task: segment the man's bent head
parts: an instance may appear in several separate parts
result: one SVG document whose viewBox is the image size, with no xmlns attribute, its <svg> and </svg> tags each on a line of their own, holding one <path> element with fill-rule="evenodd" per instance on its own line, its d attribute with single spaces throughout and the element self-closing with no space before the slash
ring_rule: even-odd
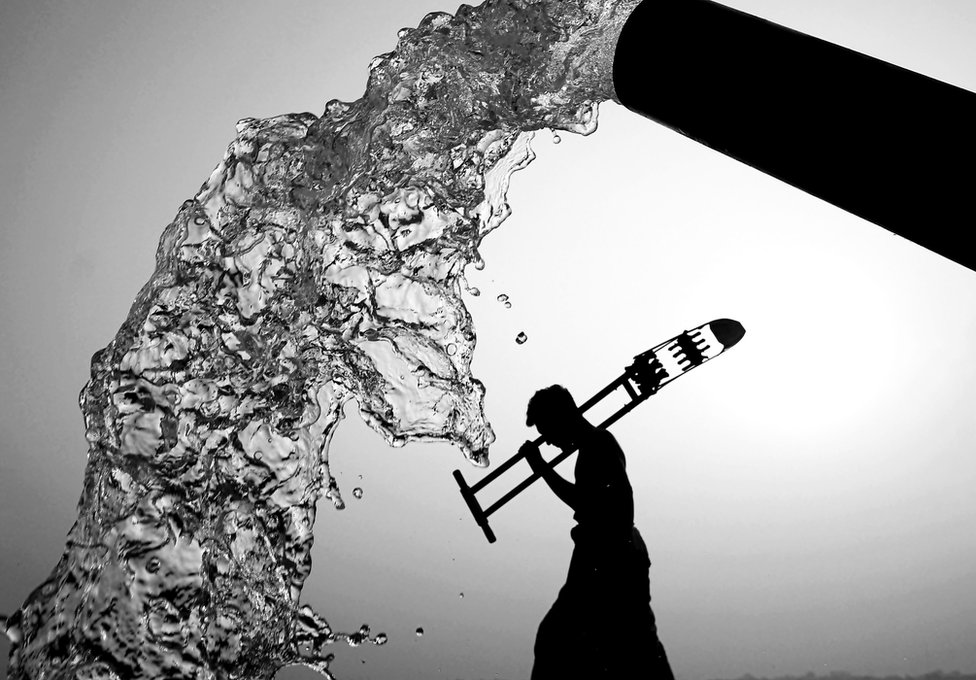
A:
<svg viewBox="0 0 976 680">
<path fill-rule="evenodd" d="M 537 391 L 528 402 L 526 424 L 530 426 L 537 426 L 540 422 L 563 420 L 577 413 L 578 408 L 574 399 L 570 392 L 561 385 L 553 385 Z"/>
<path fill-rule="evenodd" d="M 553 385 L 537 391 L 529 401 L 527 409 L 526 425 L 535 427 L 547 442 L 560 447 L 571 446 L 581 418 L 578 411 L 578 407 L 571 393 L 562 385 Z"/>
</svg>

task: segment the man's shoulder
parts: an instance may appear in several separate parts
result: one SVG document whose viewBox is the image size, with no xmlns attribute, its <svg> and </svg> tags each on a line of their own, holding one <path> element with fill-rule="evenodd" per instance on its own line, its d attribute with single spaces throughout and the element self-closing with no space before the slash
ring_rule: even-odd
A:
<svg viewBox="0 0 976 680">
<path fill-rule="evenodd" d="M 618 442 L 612 433 L 604 429 L 593 429 L 582 442 L 580 448 L 581 452 L 584 450 L 595 452 L 601 451 L 604 452 L 610 451 L 618 453 L 622 455 L 622 450 Z"/>
<path fill-rule="evenodd" d="M 606 446 L 609 445 L 619 449 L 619 444 L 615 436 L 607 429 L 595 429 L 592 433 L 592 442 L 598 444 Z"/>
</svg>

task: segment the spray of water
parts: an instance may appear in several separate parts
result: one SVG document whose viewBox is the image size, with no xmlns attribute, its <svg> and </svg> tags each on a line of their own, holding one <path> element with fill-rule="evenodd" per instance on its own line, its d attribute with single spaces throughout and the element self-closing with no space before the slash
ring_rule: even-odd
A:
<svg viewBox="0 0 976 680">
<path fill-rule="evenodd" d="M 484 386 L 469 373 L 476 331 L 461 298 L 466 266 L 483 267 L 478 244 L 511 213 L 505 198 L 510 176 L 532 160 L 531 132 L 545 127 L 587 135 L 596 128 L 598 103 L 612 97 L 610 67 L 616 35 L 637 0 L 490 0 L 481 7 L 427 15 L 417 29 L 401 30 L 395 51 L 374 58 L 365 94 L 355 102 L 330 101 L 322 116 L 295 114 L 239 121 L 237 137 L 198 194 L 185 202 L 160 239 L 155 270 L 113 341 L 92 358 L 91 377 L 80 397 L 90 448 L 78 515 L 58 565 L 15 614 L 0 621 L 12 643 L 10 678 L 269 678 L 284 665 L 301 663 L 328 674 L 334 642 L 383 644 L 386 635 L 338 632 L 298 598 L 310 567 L 316 501 L 324 494 L 340 509 L 344 499 L 329 469 L 328 444 L 348 400 L 355 399 L 366 422 L 395 446 L 414 440 L 452 441 L 475 463 L 485 465 L 493 434 L 483 412 Z"/>
</svg>

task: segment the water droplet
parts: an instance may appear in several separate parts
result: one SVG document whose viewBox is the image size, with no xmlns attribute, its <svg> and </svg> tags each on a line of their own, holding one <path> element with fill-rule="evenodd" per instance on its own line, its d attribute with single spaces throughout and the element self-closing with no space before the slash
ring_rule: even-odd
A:
<svg viewBox="0 0 976 680">
<path fill-rule="evenodd" d="M 357 487 L 353 489 L 353 496 L 358 499 L 361 499 L 363 495 L 363 489 L 359 487 Z"/>
<path fill-rule="evenodd" d="M 552 139 L 553 144 L 558 144 L 561 142 L 561 138 L 559 134 L 553 130 Z"/>
<path fill-rule="evenodd" d="M 505 303 L 509 301 L 509 296 L 503 293 L 498 295 L 496 299 L 497 299 L 498 302 Z"/>
<path fill-rule="evenodd" d="M 450 356 L 454 356 L 457 352 L 457 348 L 455 344 L 452 343 L 448 345 L 447 350 L 447 354 Z"/>
<path fill-rule="evenodd" d="M 467 290 L 471 295 L 476 297 L 481 295 L 480 289 L 476 287 L 471 287 Z"/>
<path fill-rule="evenodd" d="M 421 626 L 416 629 L 416 633 L 417 637 L 422 637 L 424 634 L 424 630 Z"/>
<path fill-rule="evenodd" d="M 23 638 L 23 630 L 17 625 L 9 623 L 9 619 L 4 618 L 0 618 L 0 628 L 5 634 L 12 645 L 19 645 Z"/>
<path fill-rule="evenodd" d="M 516 343 L 520 345 L 524 344 L 527 340 L 527 336 L 524 332 L 520 332 L 517 336 L 516 339 Z"/>
</svg>

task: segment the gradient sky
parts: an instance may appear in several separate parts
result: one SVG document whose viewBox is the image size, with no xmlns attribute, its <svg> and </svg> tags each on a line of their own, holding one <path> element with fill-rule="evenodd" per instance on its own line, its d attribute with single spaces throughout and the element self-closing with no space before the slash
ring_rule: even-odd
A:
<svg viewBox="0 0 976 680">
<path fill-rule="evenodd" d="M 976 669 L 976 418 L 976 274 L 619 108 L 608 104 L 592 137 L 536 135 L 536 163 L 515 176 L 509 198 L 516 213 L 482 245 L 487 267 L 469 278 L 483 293 L 469 299 L 479 335 L 474 371 L 488 386 L 487 407 L 498 436 L 492 460 L 504 460 L 527 436 L 523 405 L 536 388 L 560 381 L 584 399 L 620 373 L 632 356 L 685 329 L 722 316 L 741 320 L 748 333 L 738 348 L 668 388 L 613 428 L 628 457 L 639 525 L 651 549 L 653 600 L 661 635 L 680 680 L 833 671 L 880 674 Z M 325 101 L 361 96 L 371 56 L 393 48 L 397 28 L 416 25 L 427 11 L 457 9 L 439 0 L 242 2 L 6 0 L 0 5 L 0 349 L 0 612 L 10 613 L 56 564 L 80 494 L 86 447 L 76 396 L 86 380 L 90 355 L 110 341 L 151 271 L 158 235 L 219 161 L 240 117 L 322 110 Z M 470 481 L 482 474 L 446 444 L 389 448 L 349 410 L 332 444 L 332 459 L 348 509 L 319 508 L 313 570 L 303 596 L 339 630 L 356 630 L 363 622 L 391 636 L 385 648 L 336 649 L 339 678 L 526 678 L 536 627 L 562 585 L 570 553 L 571 513 L 543 488 L 534 488 L 492 518 L 498 542 L 489 546 L 464 508 L 450 472 L 459 466 Z M 730 5 L 976 92 L 976 3 L 967 0 L 726 0 Z M 594 635 L 617 635 L 628 645 L 626 632 L 594 628 Z M 280 678 L 313 677 L 289 668 Z M 511 310 L 495 300 L 503 292 L 511 297 Z"/>
</svg>

